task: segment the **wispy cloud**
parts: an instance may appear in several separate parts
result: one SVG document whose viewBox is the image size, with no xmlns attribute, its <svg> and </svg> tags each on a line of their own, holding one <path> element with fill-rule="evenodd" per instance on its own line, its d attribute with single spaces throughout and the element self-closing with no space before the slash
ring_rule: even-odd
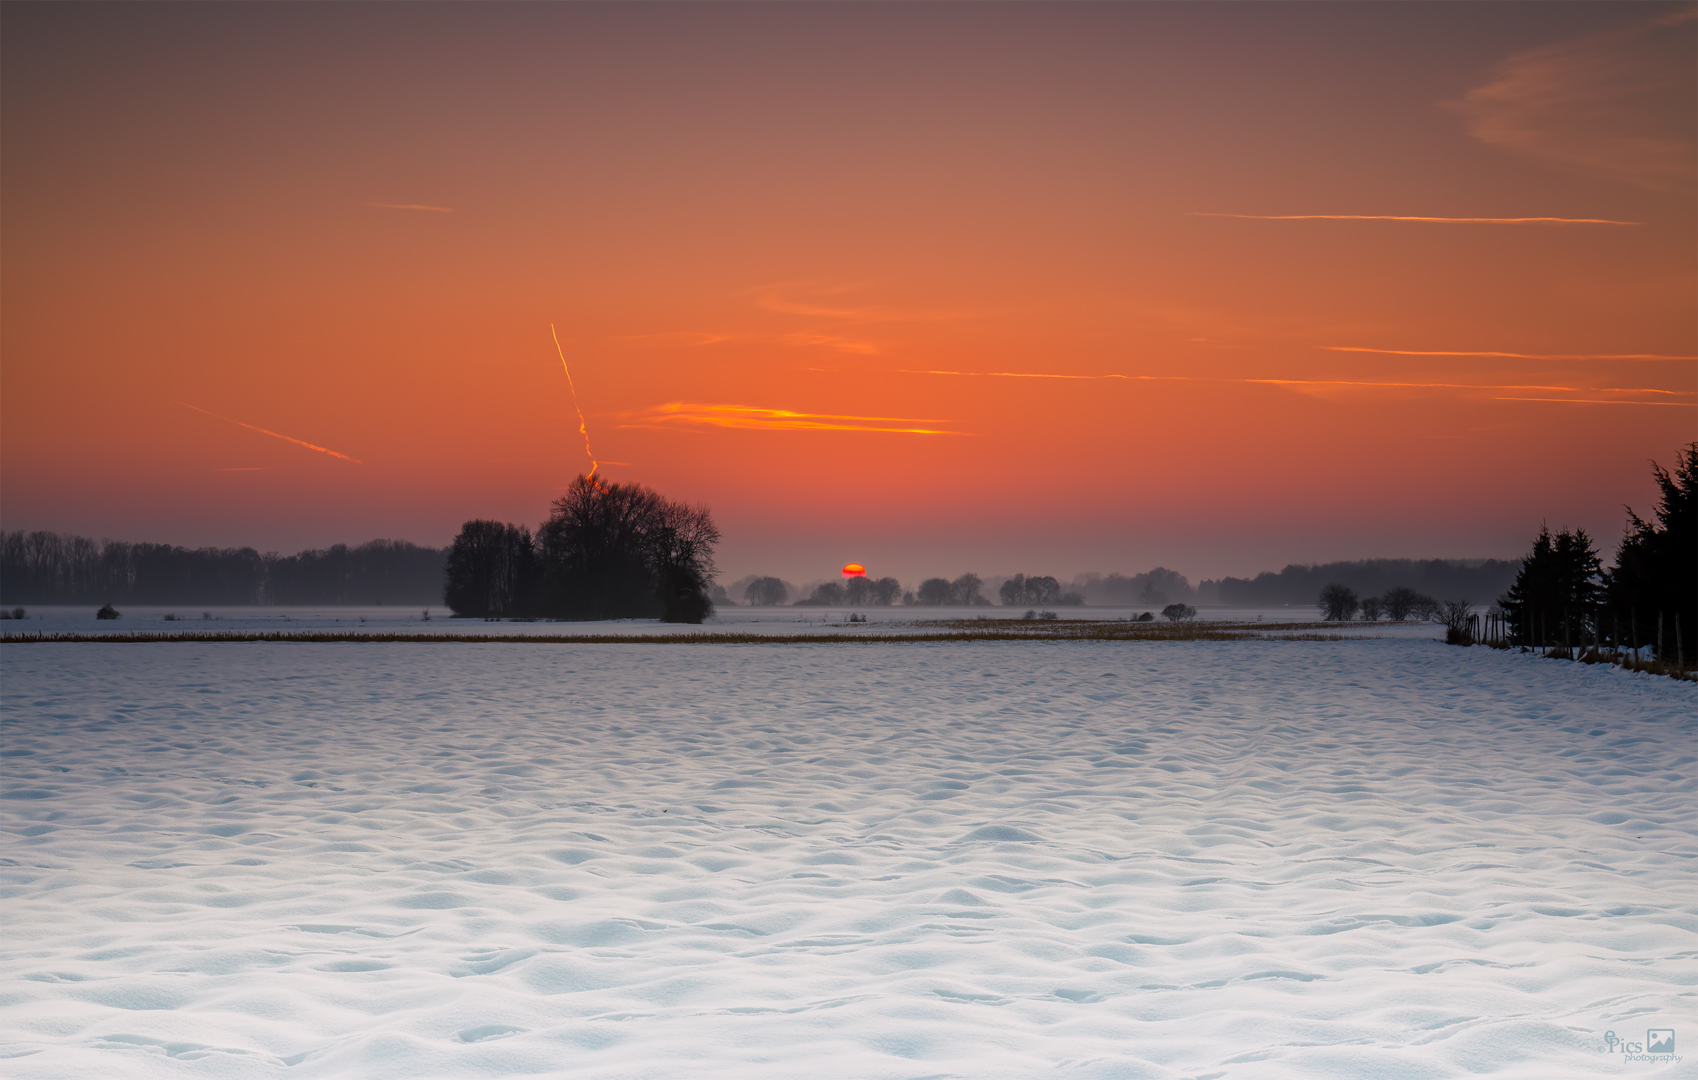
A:
<svg viewBox="0 0 1698 1080">
<path fill-rule="evenodd" d="M 774 335 L 696 331 L 676 331 L 637 335 L 626 335 L 616 339 L 641 346 L 665 348 L 696 348 L 729 343 L 750 343 L 775 344 L 791 348 L 824 348 L 861 355 L 877 355 L 883 352 L 883 347 L 875 342 L 835 334 L 803 331 Z"/>
<path fill-rule="evenodd" d="M 1457 383 L 1348 380 L 1263 379 L 1219 380 L 1294 387 L 1337 387 L 1482 390 L 1536 390 L 1577 393 L 1588 392 L 1675 394 L 1679 392 L 1653 389 L 1606 388 L 1527 384 L 1461 384 Z"/>
<path fill-rule="evenodd" d="M 907 308 L 876 305 L 838 306 L 793 299 L 774 292 L 762 296 L 757 302 L 758 306 L 768 311 L 848 322 L 869 323 L 902 323 L 952 321 L 975 317 L 974 313 L 964 310 Z"/>
<path fill-rule="evenodd" d="M 1379 221 L 1458 224 L 1499 224 L 1503 225 L 1534 224 L 1558 225 L 1581 224 L 1624 226 L 1636 226 L 1643 223 L 1598 218 L 1536 217 L 1459 217 L 1396 215 L 1313 214 L 1270 215 L 1194 212 L 1188 216 L 1277 221 L 1306 221 L 1317 220 L 1340 221 Z"/>
<path fill-rule="evenodd" d="M 848 353 L 864 355 L 877 355 L 883 352 L 882 347 L 873 342 L 844 337 L 839 335 L 805 332 L 799 332 L 784 335 L 778 339 L 781 343 L 793 347 L 822 347 Z"/>
<path fill-rule="evenodd" d="M 741 405 L 670 402 L 626 415 L 628 422 L 618 426 L 625 428 L 698 428 L 710 427 L 770 431 L 833 431 L 923 435 L 949 435 L 962 433 L 910 425 L 947 423 L 939 420 L 809 413 L 791 410 Z"/>
<path fill-rule="evenodd" d="M 671 331 L 633 335 L 622 335 L 615 340 L 651 346 L 681 348 L 696 348 L 742 340 L 748 340 L 748 335 L 744 335 L 698 331 Z"/>
<path fill-rule="evenodd" d="M 899 373 L 964 377 L 1080 380 L 1161 381 L 1186 381 L 1277 386 L 1302 391 L 1328 389 L 1392 389 L 1490 391 L 1512 390 L 1575 393 L 1649 394 L 1675 396 L 1690 396 L 1691 392 L 1649 388 L 1578 387 L 1538 384 L 1487 384 L 1420 381 L 1291 379 L 1271 378 L 1241 378 L 1202 376 L 1161 376 L 1110 374 L 1086 375 L 1004 372 L 976 372 L 900 369 Z"/>
<path fill-rule="evenodd" d="M 1605 177 L 1652 190 L 1669 190 L 1693 183 L 1695 148 L 1690 115 L 1694 59 L 1690 25 L 1698 15 L 1687 9 L 1621 28 L 1516 53 L 1499 63 L 1493 79 L 1446 106 L 1461 115 L 1472 138 L 1567 171 Z"/>
<path fill-rule="evenodd" d="M 442 213 L 450 213 L 454 212 L 452 208 L 422 204 L 395 204 L 375 202 L 368 202 L 364 204 L 369 207 L 402 210 Z"/>
<path fill-rule="evenodd" d="M 1349 346 L 1322 346 L 1324 350 L 1338 352 L 1433 357 L 1483 357 L 1521 359 L 1547 361 L 1599 361 L 1620 360 L 1643 361 L 1698 361 L 1698 356 L 1655 354 L 1528 354 L 1513 352 L 1482 350 L 1410 350 Z"/>
<path fill-rule="evenodd" d="M 1074 374 L 1001 372 L 968 372 L 945 370 L 898 369 L 898 373 L 969 377 L 1071 380 L 1171 381 L 1199 381 L 1197 377 L 1179 376 L 1160 376 L 1109 374 L 1086 375 Z"/>
<path fill-rule="evenodd" d="M 1698 408 L 1698 402 L 1644 401 L 1617 399 L 1544 398 L 1540 397 L 1496 397 L 1491 400 L 1576 404 L 1665 406 L 1691 408 Z"/>
<path fill-rule="evenodd" d="M 289 442 L 320 453 L 356 464 L 363 464 L 363 462 L 336 451 L 241 421 L 226 417 L 202 408 L 178 400 L 175 403 L 187 408 L 238 426 Z"/>
</svg>

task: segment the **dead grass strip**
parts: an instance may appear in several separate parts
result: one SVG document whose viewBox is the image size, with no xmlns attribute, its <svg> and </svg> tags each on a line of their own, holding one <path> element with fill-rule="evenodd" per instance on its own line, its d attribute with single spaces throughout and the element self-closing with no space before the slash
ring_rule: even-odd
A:
<svg viewBox="0 0 1698 1080">
<path fill-rule="evenodd" d="M 1152 628 L 1135 624 L 1092 624 L 1074 627 L 1052 624 L 1039 628 L 966 626 L 959 629 L 906 633 L 796 634 L 775 635 L 729 632 L 638 634 L 521 635 L 507 634 L 412 634 L 309 631 L 217 632 L 127 632 L 100 634 L 68 632 L 0 635 L 0 644 L 80 643 L 85 644 L 218 643 L 392 643 L 441 644 L 639 644 L 643 645 L 865 643 L 891 644 L 990 641 L 1338 641 L 1367 640 L 1357 635 L 1306 633 L 1268 633 L 1269 627 L 1238 628 L 1217 624 L 1208 627 Z"/>
</svg>

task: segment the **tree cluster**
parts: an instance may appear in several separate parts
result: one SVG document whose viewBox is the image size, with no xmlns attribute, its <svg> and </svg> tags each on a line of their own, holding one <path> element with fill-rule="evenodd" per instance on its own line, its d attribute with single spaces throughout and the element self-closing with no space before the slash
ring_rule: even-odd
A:
<svg viewBox="0 0 1698 1080">
<path fill-rule="evenodd" d="M 1422 596 L 1495 596 L 1510 585 L 1518 567 L 1516 560 L 1440 560 L 1378 559 L 1313 565 L 1293 564 L 1278 572 L 1264 572 L 1251 579 L 1232 578 L 1204 581 L 1196 589 L 1201 602 L 1244 607 L 1308 605 L 1327 584 L 1341 584 L 1362 597 L 1387 596 L 1390 590 L 1401 587 Z"/>
<path fill-rule="evenodd" d="M 1077 592 L 1065 592 L 1057 579 L 1051 576 L 1030 576 L 1017 574 L 1002 584 L 999 590 L 1000 601 L 1005 606 L 1049 605 L 1076 606 L 1084 604 L 1085 597 Z"/>
<path fill-rule="evenodd" d="M 796 601 L 796 606 L 889 606 L 901 599 L 902 591 L 899 581 L 892 577 L 873 579 L 869 577 L 851 577 L 843 582 L 826 582 L 817 586 L 809 598 Z"/>
<path fill-rule="evenodd" d="M 953 581 L 942 578 L 932 578 L 922 581 L 912 603 L 925 606 L 988 606 L 991 602 L 981 594 L 983 582 L 977 574 L 965 573 Z"/>
<path fill-rule="evenodd" d="M 1653 642 L 1658 612 L 1683 629 L 1681 663 L 1698 651 L 1698 533 L 1698 441 L 1686 446 L 1678 455 L 1672 472 L 1653 463 L 1653 474 L 1660 493 L 1653 520 L 1646 521 L 1629 509 L 1629 529 L 1616 553 L 1615 566 L 1603 577 L 1604 601 L 1616 626 L 1633 641 Z M 1672 646 L 1674 636 L 1672 627 L 1665 631 Z"/>
<path fill-rule="evenodd" d="M 1316 603 L 1325 621 L 1350 621 L 1359 615 L 1362 621 L 1377 622 L 1382 615 L 1394 622 L 1402 622 L 1412 618 L 1423 620 L 1442 616 L 1444 604 L 1405 586 L 1399 585 L 1386 590 L 1383 596 L 1372 596 L 1359 599 L 1354 589 L 1334 581 L 1321 589 Z"/>
<path fill-rule="evenodd" d="M 1698 442 L 1681 449 L 1672 472 L 1652 463 L 1660 497 L 1651 521 L 1628 509 L 1629 529 L 1617 550 L 1614 567 L 1605 569 L 1584 530 L 1551 532 L 1542 527 L 1512 586 L 1499 600 L 1513 644 L 1542 647 L 1575 645 L 1606 640 L 1618 645 L 1654 647 L 1659 658 L 1677 658 L 1683 665 L 1694 653 L 1698 626 Z"/>
<path fill-rule="evenodd" d="M 1629 508 L 1629 530 L 1617 550 L 1615 566 L 1605 569 L 1584 530 L 1560 531 L 1554 536 L 1542 527 L 1511 588 L 1499 599 L 1513 643 L 1534 646 L 1570 645 L 1607 639 L 1618 644 L 1653 644 L 1661 655 L 1673 655 L 1675 644 L 1689 657 L 1694 630 L 1698 625 L 1698 586 L 1694 564 L 1698 557 L 1698 442 L 1681 449 L 1673 472 L 1653 463 L 1653 475 L 1661 492 L 1654 520 L 1647 521 Z"/>
<path fill-rule="evenodd" d="M 783 581 L 776 577 L 766 576 L 757 578 L 746 586 L 744 592 L 744 599 L 747 604 L 754 606 L 779 606 L 788 602 L 789 590 Z"/>
<path fill-rule="evenodd" d="M 533 537 L 525 527 L 489 521 L 467 521 L 449 552 L 445 598 L 456 615 L 478 617 L 539 617 L 569 619 L 657 618 L 669 622 L 700 623 L 713 611 L 709 591 L 714 570 L 712 550 L 721 537 L 706 508 L 669 501 L 640 483 L 613 483 L 582 474 L 552 506 L 550 516 Z"/>
<path fill-rule="evenodd" d="M 1087 573 L 1076 576 L 1068 589 L 1082 595 L 1082 601 L 1100 605 L 1129 606 L 1136 604 L 1162 606 L 1175 602 L 1185 602 L 1196 598 L 1196 592 L 1184 575 L 1163 567 L 1157 567 L 1147 572 L 1132 575 Z"/>
<path fill-rule="evenodd" d="M 163 544 L 104 541 L 43 531 L 0 533 L 0 588 L 6 601 L 42 604 L 99 603 L 241 605 L 273 604 L 308 605 L 436 603 L 442 586 L 446 552 L 401 541 L 376 540 L 356 546 L 340 544 L 286 556 L 243 548 L 187 548 Z"/>
</svg>

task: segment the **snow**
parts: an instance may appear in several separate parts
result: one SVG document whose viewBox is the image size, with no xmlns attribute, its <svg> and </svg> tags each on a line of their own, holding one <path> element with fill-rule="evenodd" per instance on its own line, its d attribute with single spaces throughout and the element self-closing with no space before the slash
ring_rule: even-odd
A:
<svg viewBox="0 0 1698 1080">
<path fill-rule="evenodd" d="M 0 1049 L 5 1077 L 206 1077 L 1368 1077 L 1689 1075 L 1690 1066 L 1628 1061 L 1603 1041 L 1662 1027 L 1694 1040 L 1694 692 L 1691 684 L 1428 640 L 1335 642 L 1106 642 L 708 645 L 301 644 L 15 645 L 4 647 Z"/>
<path fill-rule="evenodd" d="M 9 635 L 57 634 L 308 633 L 312 632 L 473 636 L 558 636 L 747 633 L 790 636 L 923 631 L 936 622 L 1019 619 L 1026 608 L 993 606 L 959 607 L 763 607 L 725 606 L 701 625 L 666 624 L 650 619 L 575 622 L 451 619 L 444 608 L 377 606 L 272 607 L 240 606 L 210 608 L 125 606 L 118 620 L 96 620 L 92 605 L 28 607 L 25 619 L 0 623 L 0 640 Z M 1197 617 L 1204 622 L 1312 623 L 1319 617 L 1314 607 L 1204 608 Z M 1354 635 L 1408 638 L 1443 638 L 1444 628 L 1431 622 L 1330 624 L 1330 630 Z M 1060 620 L 1118 620 L 1134 618 L 1146 609 L 1135 607 L 1060 607 L 1053 609 Z M 866 619 L 864 623 L 848 623 L 851 613 Z"/>
</svg>

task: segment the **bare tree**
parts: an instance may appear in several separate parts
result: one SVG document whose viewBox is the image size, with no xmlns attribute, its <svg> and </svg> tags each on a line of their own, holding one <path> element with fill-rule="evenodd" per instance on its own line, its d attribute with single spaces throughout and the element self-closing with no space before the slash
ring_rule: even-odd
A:
<svg viewBox="0 0 1698 1080">
<path fill-rule="evenodd" d="M 934 606 L 940 606 L 949 603 L 951 599 L 951 585 L 948 580 L 940 578 L 925 579 L 919 587 L 917 595 L 917 603 L 921 605 Z"/>
<path fill-rule="evenodd" d="M 892 577 L 884 577 L 870 583 L 872 603 L 881 606 L 890 606 L 899 599 L 902 591 L 899 581 Z"/>
<path fill-rule="evenodd" d="M 999 589 L 999 597 L 1003 606 L 1019 606 L 1025 604 L 1025 576 L 1021 574 L 1016 574 L 1001 585 Z"/>
<path fill-rule="evenodd" d="M 1387 616 L 1394 621 L 1401 622 L 1413 616 L 1425 618 L 1424 612 L 1432 610 L 1436 602 L 1406 586 L 1397 586 L 1386 591 L 1383 600 Z"/>
<path fill-rule="evenodd" d="M 1354 616 L 1359 606 L 1357 595 L 1353 590 L 1342 584 L 1334 583 L 1326 586 L 1321 590 L 1317 604 L 1321 611 L 1323 619 L 1327 621 L 1348 621 Z"/>
<path fill-rule="evenodd" d="M 1469 621 L 1471 614 L 1471 606 L 1467 598 L 1440 602 L 1440 617 L 1446 627 L 1446 642 L 1452 644 L 1465 645 L 1472 644 L 1472 637 L 1469 631 Z"/>
<path fill-rule="evenodd" d="M 789 597 L 789 592 L 783 581 L 776 577 L 767 576 L 758 578 L 745 587 L 744 596 L 746 603 L 756 606 L 775 606 L 785 604 Z"/>
<path fill-rule="evenodd" d="M 949 603 L 964 606 L 984 605 L 990 603 L 981 595 L 982 579 L 970 572 L 962 575 L 950 583 Z"/>
</svg>

